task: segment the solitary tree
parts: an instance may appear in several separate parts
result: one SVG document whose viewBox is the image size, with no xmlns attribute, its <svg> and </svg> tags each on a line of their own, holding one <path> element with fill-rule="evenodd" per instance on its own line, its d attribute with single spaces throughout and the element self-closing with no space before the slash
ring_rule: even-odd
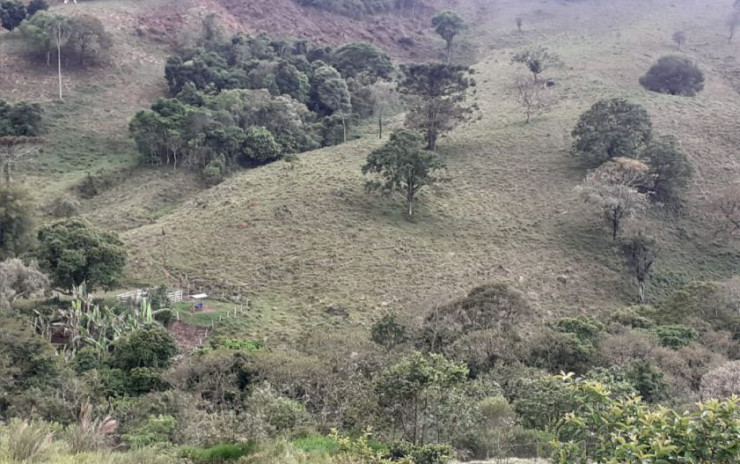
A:
<svg viewBox="0 0 740 464">
<path fill-rule="evenodd" d="M 693 178 L 694 170 L 686 155 L 678 148 L 676 140 L 672 137 L 664 137 L 651 141 L 641 154 L 641 158 L 649 165 L 649 173 L 645 190 L 650 193 L 652 199 L 668 204 L 677 205 L 681 203 L 683 194 Z"/>
<path fill-rule="evenodd" d="M 517 102 L 524 109 L 526 117 L 526 124 L 530 123 L 531 116 L 546 110 L 551 104 L 551 100 L 545 88 L 540 84 L 524 78 L 518 78 L 515 84 Z"/>
<path fill-rule="evenodd" d="M 674 33 L 672 37 L 677 46 L 677 48 L 680 52 L 682 45 L 686 42 L 687 38 L 686 33 L 683 31 L 678 31 Z"/>
<path fill-rule="evenodd" d="M 90 61 L 103 59 L 108 51 L 112 48 L 113 42 L 111 35 L 105 29 L 103 24 L 98 18 L 88 15 L 73 16 L 69 21 L 69 34 L 66 45 L 68 49 L 77 55 L 79 65 L 83 67 Z"/>
<path fill-rule="evenodd" d="M 673 95 L 692 96 L 704 89 L 704 77 L 701 71 L 692 61 L 684 57 L 672 56 L 667 56 L 659 59 L 657 63 L 652 66 L 646 75 L 640 78 L 640 84 L 644 87 L 651 91 Z"/>
<path fill-rule="evenodd" d="M 108 288 L 119 278 L 126 263 L 126 251 L 123 244 L 115 234 L 95 228 L 77 220 L 66 220 L 45 226 L 38 233 L 39 244 L 36 254 L 42 269 L 48 272 L 54 285 L 66 291 L 85 282 L 90 289 L 99 286 Z"/>
<path fill-rule="evenodd" d="M 649 115 L 643 107 L 620 98 L 608 100 L 600 100 L 581 116 L 578 123 L 572 132 L 574 140 L 573 153 L 582 157 L 592 164 L 596 165 L 616 157 L 636 157 L 638 153 L 652 138 L 652 123 Z"/>
<path fill-rule="evenodd" d="M 403 77 L 399 84 L 399 90 L 406 98 L 406 102 L 409 109 L 406 122 L 409 127 L 423 131 L 428 149 L 435 150 L 440 133 L 450 130 L 463 119 L 467 111 L 462 105 L 466 97 L 466 90 L 474 84 L 470 76 L 472 72 L 470 68 L 446 64 L 414 64 L 401 67 Z"/>
<path fill-rule="evenodd" d="M 18 27 L 27 16 L 27 12 L 25 4 L 19 0 L 11 0 L 0 2 L 0 22 L 2 23 L 2 27 L 12 32 L 17 27 Z"/>
<path fill-rule="evenodd" d="M 371 339 L 377 344 L 383 347 L 388 351 L 390 351 L 396 346 L 405 342 L 408 338 L 406 331 L 406 327 L 401 324 L 397 321 L 395 316 L 391 314 L 387 314 L 373 325 L 371 329 Z"/>
<path fill-rule="evenodd" d="M 637 160 L 626 158 L 617 158 L 612 161 L 606 163 L 588 174 L 582 185 L 577 188 L 586 201 L 599 207 L 602 211 L 604 220 L 610 230 L 612 239 L 616 239 L 622 227 L 624 220 L 633 216 L 644 207 L 647 201 L 646 195 L 638 191 L 638 187 L 644 183 L 649 171 L 648 166 Z"/>
<path fill-rule="evenodd" d="M 28 244 L 28 235 L 31 230 L 32 226 L 31 214 L 32 206 L 28 192 L 20 186 L 7 184 L 0 184 L 0 259 L 4 259 L 16 256 L 25 250 Z"/>
<path fill-rule="evenodd" d="M 454 38 L 466 28 L 464 21 L 454 12 L 447 11 L 440 13 L 433 17 L 432 21 L 432 25 L 437 33 L 439 35 L 445 40 L 447 53 L 447 62 L 450 62 Z"/>
<path fill-rule="evenodd" d="M 645 285 L 652 271 L 654 263 L 658 254 L 659 250 L 656 240 L 643 232 L 642 231 L 629 238 L 625 246 L 625 254 L 629 265 L 638 283 L 638 299 L 641 304 L 645 302 Z"/>
<path fill-rule="evenodd" d="M 513 63 L 520 63 L 526 66 L 529 71 L 533 74 L 536 83 L 540 74 L 549 68 L 560 64 L 560 58 L 555 54 L 549 52 L 546 48 L 538 47 L 523 51 L 515 55 L 513 59 Z"/>
<path fill-rule="evenodd" d="M 430 186 L 440 180 L 435 173 L 445 167 L 441 158 L 434 152 L 423 150 L 423 138 L 418 133 L 406 130 L 399 130 L 390 135 L 390 139 L 383 147 L 370 153 L 365 164 L 362 169 L 363 174 L 374 173 L 378 174 L 384 179 L 380 181 L 371 181 L 367 183 L 368 190 L 381 190 L 387 193 L 399 192 L 404 195 L 406 203 L 406 212 L 410 218 L 413 214 L 413 205 L 419 191 L 426 186 Z"/>
</svg>

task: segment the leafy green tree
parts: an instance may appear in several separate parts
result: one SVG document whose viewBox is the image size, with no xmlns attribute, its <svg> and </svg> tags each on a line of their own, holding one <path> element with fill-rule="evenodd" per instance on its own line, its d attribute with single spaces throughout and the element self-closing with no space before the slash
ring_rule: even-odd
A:
<svg viewBox="0 0 740 464">
<path fill-rule="evenodd" d="M 243 153 L 243 158 L 246 162 L 261 164 L 271 162 L 281 158 L 282 154 L 281 149 L 270 132 L 266 129 L 262 127 L 250 127 L 245 134 Z"/>
<path fill-rule="evenodd" d="M 652 139 L 652 124 L 649 114 L 642 106 L 630 103 L 622 98 L 607 100 L 602 100 L 593 105 L 589 110 L 582 114 L 572 133 L 574 140 L 573 153 L 582 157 L 588 162 L 594 165 L 598 165 L 608 160 L 619 157 L 637 157 L 640 150 L 646 146 Z"/>
<path fill-rule="evenodd" d="M 84 66 L 91 61 L 99 61 L 105 58 L 108 51 L 112 48 L 113 42 L 112 36 L 106 31 L 104 25 L 97 17 L 89 15 L 80 15 L 70 18 L 68 26 L 70 32 L 65 47 L 69 54 L 77 57 L 80 66 Z"/>
<path fill-rule="evenodd" d="M 448 63 L 451 59 L 452 50 L 454 38 L 466 28 L 465 21 L 454 12 L 447 11 L 439 13 L 432 18 L 432 26 L 437 34 L 441 36 L 446 41 L 447 59 Z"/>
<path fill-rule="evenodd" d="M 536 81 L 537 83 L 539 75 L 549 68 L 560 64 L 560 59 L 556 54 L 549 52 L 546 48 L 538 47 L 523 51 L 515 55 L 512 62 L 524 64 L 533 75 L 535 83 Z"/>
<path fill-rule="evenodd" d="M 424 444 L 426 436 L 425 426 L 426 422 L 424 417 L 435 402 L 440 400 L 437 395 L 444 395 L 456 386 L 461 384 L 467 377 L 468 371 L 464 365 L 447 361 L 443 356 L 434 354 L 428 355 L 416 352 L 402 359 L 399 363 L 386 369 L 377 379 L 375 389 L 380 398 L 380 405 L 387 409 L 404 431 L 404 438 L 408 439 L 412 444 Z"/>
<path fill-rule="evenodd" d="M 286 61 L 281 61 L 278 65 L 275 71 L 275 82 L 279 89 L 281 94 L 285 94 L 289 95 L 294 99 L 302 103 L 308 102 L 310 90 L 310 82 L 308 76 L 302 72 L 295 66 Z"/>
<path fill-rule="evenodd" d="M 330 58 L 332 66 L 336 68 L 345 79 L 356 78 L 360 78 L 371 83 L 375 82 L 379 79 L 390 79 L 394 69 L 390 57 L 386 52 L 371 44 L 363 42 L 353 42 L 339 47 L 333 51 Z"/>
<path fill-rule="evenodd" d="M 665 398 L 667 388 L 667 384 L 664 380 L 664 374 L 662 370 L 649 361 L 637 361 L 630 366 L 627 373 L 627 377 L 640 395 L 642 399 L 650 403 L 655 403 Z"/>
<path fill-rule="evenodd" d="M 338 71 L 330 66 L 323 66 L 315 70 L 312 80 L 312 98 L 314 106 L 319 113 L 329 116 L 336 114 L 340 116 L 344 134 L 343 138 L 346 143 L 347 137 L 347 127 L 346 120 L 352 109 L 351 102 L 351 98 L 347 84 Z"/>
<path fill-rule="evenodd" d="M 656 92 L 673 95 L 693 96 L 704 89 L 704 78 L 703 74 L 695 64 L 687 58 L 678 56 L 667 56 L 659 59 L 657 63 L 652 66 L 646 75 L 640 78 L 640 84 L 647 89 Z"/>
<path fill-rule="evenodd" d="M 367 186 L 369 190 L 382 190 L 388 193 L 400 192 L 404 195 L 406 203 L 406 213 L 410 218 L 413 214 L 413 205 L 420 190 L 426 186 L 430 186 L 441 180 L 434 174 L 445 167 L 444 163 L 437 153 L 423 150 L 423 138 L 416 132 L 405 130 L 399 130 L 391 134 L 389 141 L 381 148 L 370 153 L 365 164 L 362 169 L 363 174 L 376 173 L 383 177 L 383 182 L 375 181 L 368 182 Z"/>
<path fill-rule="evenodd" d="M 399 90 L 406 98 L 409 109 L 406 122 L 409 127 L 420 130 L 424 133 L 428 150 L 435 150 L 438 138 L 442 133 L 451 130 L 458 123 L 463 120 L 467 110 L 462 105 L 466 97 L 466 90 L 475 84 L 471 77 L 472 69 L 462 66 L 457 66 L 446 64 L 414 64 L 401 67 L 403 77 L 399 84 Z"/>
<path fill-rule="evenodd" d="M 27 7 L 27 14 L 29 18 L 39 11 L 48 10 L 49 6 L 48 2 L 45 0 L 32 0 Z"/>
<path fill-rule="evenodd" d="M 10 104 L 0 99 L 0 137 L 12 136 L 25 137 L 33 137 L 41 135 L 44 130 L 42 118 L 43 110 L 39 104 L 33 103 L 22 102 L 15 104 Z"/>
<path fill-rule="evenodd" d="M 0 2 L 0 22 L 2 23 L 2 27 L 11 32 L 20 25 L 27 16 L 27 12 L 25 4 L 19 0 L 8 0 L 6 1 Z"/>
<path fill-rule="evenodd" d="M 34 333 L 31 326 L 27 322 L 17 318 L 1 317 L 0 322 L 0 416 L 5 416 L 4 411 L 11 396 L 26 389 L 37 387 L 43 387 L 57 382 L 61 369 L 58 356 L 54 348 L 48 341 Z"/>
<path fill-rule="evenodd" d="M 653 331 L 658 337 L 663 346 L 676 350 L 688 346 L 694 341 L 698 339 L 699 335 L 695 329 L 681 325 L 668 325 L 666 326 L 659 326 L 653 329 Z"/>
<path fill-rule="evenodd" d="M 33 206 L 28 192 L 22 187 L 6 183 L 0 185 L 0 259 L 4 259 L 16 256 L 25 250 L 28 244 L 28 235 L 32 227 L 31 211 Z"/>
<path fill-rule="evenodd" d="M 56 50 L 54 38 L 54 23 L 58 18 L 58 16 L 43 10 L 38 12 L 21 24 L 19 28 L 22 36 L 26 42 L 30 45 L 31 50 L 41 54 L 45 59 L 47 66 L 50 66 L 52 56 Z"/>
<path fill-rule="evenodd" d="M 143 328 L 132 332 L 117 341 L 114 345 L 110 360 L 112 367 L 128 371 L 138 368 L 164 368 L 169 366 L 171 359 L 178 351 L 175 339 L 168 331 L 160 328 Z"/>
<path fill-rule="evenodd" d="M 406 327 L 398 322 L 393 314 L 387 314 L 373 325 L 371 329 L 371 338 L 375 343 L 384 347 L 387 351 L 391 351 L 396 346 L 405 342 L 408 338 Z"/>
<path fill-rule="evenodd" d="M 564 383 L 572 396 L 587 399 L 565 416 L 558 427 L 559 440 L 553 455 L 553 462 L 557 464 L 613 463 L 628 464 L 643 464 L 648 461 L 669 463 L 680 462 L 691 464 L 736 464 L 740 445 L 740 405 L 737 397 L 722 402 L 714 400 L 696 406 L 682 413 L 663 407 L 655 410 L 638 398 L 612 398 L 609 389 L 597 382 L 585 381 L 566 377 Z"/>
<path fill-rule="evenodd" d="M 652 140 L 641 153 L 641 158 L 645 160 L 649 167 L 648 183 L 645 187 L 651 194 L 651 198 L 666 204 L 680 205 L 685 191 L 691 182 L 694 174 L 694 170 L 685 153 L 678 148 L 676 139 L 669 137 Z"/>
<path fill-rule="evenodd" d="M 91 288 L 99 286 L 110 288 L 120 276 L 126 263 L 127 254 L 123 244 L 115 234 L 98 229 L 78 220 L 66 220 L 42 227 L 38 233 L 39 246 L 36 252 L 41 268 L 49 273 L 55 286 L 66 290 L 85 283 Z"/>
</svg>

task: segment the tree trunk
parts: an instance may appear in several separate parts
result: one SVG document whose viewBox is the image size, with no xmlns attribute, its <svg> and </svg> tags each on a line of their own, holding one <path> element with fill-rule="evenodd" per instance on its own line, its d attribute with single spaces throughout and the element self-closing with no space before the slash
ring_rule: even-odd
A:
<svg viewBox="0 0 740 464">
<path fill-rule="evenodd" d="M 62 82 L 61 65 L 61 25 L 58 25 L 56 35 L 57 48 L 58 58 L 58 76 L 59 96 L 59 100 L 63 100 Z"/>
<path fill-rule="evenodd" d="M 347 141 L 347 134 L 346 123 L 344 115 L 342 111 L 340 111 L 340 116 L 343 128 L 343 142 L 346 143 Z"/>
<path fill-rule="evenodd" d="M 644 305 L 645 301 L 645 282 L 642 280 L 638 280 L 638 289 L 639 303 Z"/>
<path fill-rule="evenodd" d="M 382 113 L 382 108 L 381 110 L 380 108 L 378 117 L 379 133 L 379 139 L 382 139 L 383 133 Z"/>
<path fill-rule="evenodd" d="M 451 59 L 452 45 L 453 45 L 452 41 L 448 41 L 450 42 L 447 42 L 447 63 L 450 63 Z"/>
<path fill-rule="evenodd" d="M 526 113 L 526 124 L 528 124 L 530 123 L 531 115 L 531 109 L 528 107 L 527 106 Z"/>
</svg>

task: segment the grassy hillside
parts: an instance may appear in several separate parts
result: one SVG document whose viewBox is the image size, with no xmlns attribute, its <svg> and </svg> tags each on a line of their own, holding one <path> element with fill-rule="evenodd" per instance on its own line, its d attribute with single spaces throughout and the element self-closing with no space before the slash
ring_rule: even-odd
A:
<svg viewBox="0 0 740 464">
<path fill-rule="evenodd" d="M 475 285 L 496 280 L 514 283 L 544 315 L 565 312 L 595 312 L 633 302 L 634 286 L 594 212 L 572 192 L 585 171 L 569 154 L 571 130 L 580 114 L 600 98 L 623 96 L 648 108 L 659 133 L 676 136 L 699 172 L 686 209 L 679 214 L 656 211 L 647 219 L 659 232 L 662 250 L 649 294 L 657 299 L 666 289 L 691 279 L 726 279 L 740 270 L 738 245 L 714 236 L 705 208 L 720 188 L 739 177 L 736 122 L 738 113 L 737 47 L 717 35 L 724 27 L 725 10 L 698 0 L 675 5 L 669 1 L 581 2 L 506 1 L 438 4 L 461 8 L 474 25 L 464 39 L 477 50 L 477 118 L 446 137 L 440 144 L 453 181 L 423 195 L 415 221 L 403 219 L 399 200 L 365 195 L 360 169 L 368 152 L 382 143 L 369 133 L 348 144 L 303 154 L 295 166 L 281 162 L 240 173 L 207 191 L 188 173 L 134 168 L 136 153 L 126 131 L 129 117 L 165 92 L 162 71 L 168 41 L 177 33 L 168 21 L 190 21 L 211 4 L 187 3 L 176 9 L 170 3 L 88 2 L 76 7 L 99 17 L 115 32 L 117 45 L 112 67 L 67 75 L 67 97 L 64 103 L 54 102 L 54 71 L 22 60 L 19 40 L 4 33 L 2 40 L 12 71 L 0 78 L 3 99 L 44 99 L 50 124 L 47 149 L 26 171 L 42 203 L 80 182 L 88 172 L 116 172 L 108 190 L 82 203 L 84 215 L 96 223 L 121 231 L 132 252 L 127 275 L 131 282 L 168 280 L 174 286 L 186 279 L 225 297 L 237 294 L 255 299 L 267 310 L 248 329 L 259 333 L 290 332 L 309 323 L 333 325 L 364 321 L 381 311 L 401 310 L 411 315 L 460 295 Z M 544 45 L 561 56 L 565 66 L 545 73 L 557 82 L 555 108 L 526 126 L 513 98 L 512 81 L 525 70 L 510 63 L 512 54 L 528 45 Z M 706 90 L 693 99 L 647 93 L 637 82 L 656 57 L 676 52 L 669 38 L 676 29 L 685 29 L 690 37 L 684 53 L 699 63 L 707 77 Z M 270 28 L 278 21 L 260 15 L 251 23 L 227 1 L 217 5 L 231 30 Z M 516 33 L 515 16 L 524 18 L 524 32 Z M 306 13 L 307 21 L 319 21 L 321 12 Z M 246 2 L 240 12 L 259 6 L 254 2 Z M 404 27 L 423 28 L 422 23 L 406 23 Z M 71 11 L 72 5 L 59 5 L 58 11 Z M 331 18 L 344 27 L 351 20 Z"/>
</svg>

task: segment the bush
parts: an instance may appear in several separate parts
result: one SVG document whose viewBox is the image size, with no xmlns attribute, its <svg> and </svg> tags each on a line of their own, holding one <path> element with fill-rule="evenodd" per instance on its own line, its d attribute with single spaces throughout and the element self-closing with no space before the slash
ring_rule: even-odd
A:
<svg viewBox="0 0 740 464">
<path fill-rule="evenodd" d="M 637 104 L 633 104 L 623 99 L 600 100 L 581 116 L 578 123 L 572 132 L 574 140 L 573 153 L 582 157 L 589 163 L 597 166 L 606 161 L 621 157 L 634 158 L 647 144 L 652 138 L 652 123 L 649 115 L 643 107 Z"/>
<path fill-rule="evenodd" d="M 0 99 L 0 136 L 36 137 L 40 135 L 44 132 L 44 128 L 42 118 L 43 114 L 43 110 L 39 104 L 34 104 L 23 102 L 12 105 Z"/>
<path fill-rule="evenodd" d="M 740 361 L 730 361 L 716 368 L 704 375 L 701 381 L 701 394 L 703 399 L 723 399 L 728 398 L 734 395 L 740 396 Z"/>
<path fill-rule="evenodd" d="M 120 339 L 115 343 L 111 358 L 111 366 L 127 371 L 137 368 L 163 368 L 168 366 L 172 357 L 177 353 L 177 345 L 171 334 L 163 329 L 151 328 L 137 330 Z"/>
<path fill-rule="evenodd" d="M 704 88 L 704 76 L 697 66 L 687 58 L 675 56 L 667 56 L 659 59 L 657 63 L 653 65 L 646 75 L 640 79 L 640 84 L 647 89 L 656 92 L 673 95 L 690 96 L 694 96 Z"/>
<path fill-rule="evenodd" d="M 667 385 L 664 379 L 664 373 L 650 361 L 637 361 L 628 369 L 627 377 L 640 395 L 646 402 L 654 403 L 663 399 L 667 390 Z"/>
<path fill-rule="evenodd" d="M 661 344 L 665 347 L 671 348 L 675 350 L 685 347 L 689 345 L 698 338 L 698 334 L 694 329 L 680 325 L 672 325 L 670 326 L 660 326 L 653 329 L 654 333 L 659 337 Z"/>
<path fill-rule="evenodd" d="M 69 218 L 78 215 L 80 206 L 79 202 L 73 198 L 66 196 L 59 196 L 54 198 L 48 207 L 48 211 L 51 216 L 58 219 Z"/>
<path fill-rule="evenodd" d="M 651 319 L 641 315 L 633 309 L 624 309 L 626 310 L 619 311 L 612 316 L 612 321 L 623 326 L 635 329 L 651 329 L 656 323 Z"/>
<path fill-rule="evenodd" d="M 147 421 L 142 425 L 129 433 L 122 435 L 121 439 L 134 449 L 138 449 L 161 443 L 166 443 L 170 441 L 177 425 L 176 419 L 171 416 L 160 415 L 149 417 Z"/>
<path fill-rule="evenodd" d="M 249 164 L 262 164 L 271 162 L 278 159 L 282 156 L 281 149 L 271 133 L 263 127 L 250 127 L 246 132 L 245 136 L 244 147 L 243 161 Z"/>
<path fill-rule="evenodd" d="M 183 451 L 184 456 L 188 457 L 197 463 L 223 463 L 229 461 L 236 460 L 246 455 L 251 454 L 258 448 L 255 442 L 250 442 L 245 445 L 221 444 L 206 448 L 188 448 Z"/>
</svg>

